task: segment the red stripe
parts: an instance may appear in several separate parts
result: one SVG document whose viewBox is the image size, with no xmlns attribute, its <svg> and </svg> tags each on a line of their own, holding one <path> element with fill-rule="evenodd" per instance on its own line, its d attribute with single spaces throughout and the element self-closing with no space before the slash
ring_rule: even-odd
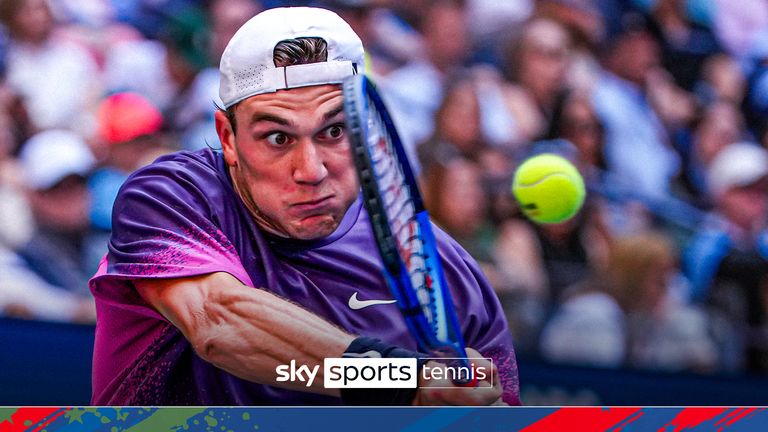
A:
<svg viewBox="0 0 768 432">
<path fill-rule="evenodd" d="M 751 416 L 758 412 L 765 410 L 765 408 L 744 408 L 736 410 L 729 416 L 717 422 L 716 425 L 724 426 L 725 427 L 729 427 L 735 423 L 747 417 L 747 416 Z M 722 426 L 719 430 L 723 430 Z"/>
<path fill-rule="evenodd" d="M 535 432 L 558 431 L 564 430 L 582 432 L 603 432 L 627 419 L 640 411 L 640 408 L 635 407 L 619 408 L 574 408 L 561 408 L 548 416 L 529 426 L 523 429 L 522 432 Z"/>
<path fill-rule="evenodd" d="M 676 432 L 695 427 L 724 413 L 729 408 L 686 408 L 681 410 L 673 420 L 658 431 L 668 431 L 668 427 L 672 425 L 675 429 L 672 431 Z"/>
<path fill-rule="evenodd" d="M 0 423 L 0 432 L 23 432 L 32 426 L 43 420 L 50 415 L 59 409 L 55 407 L 37 407 L 35 408 L 18 408 L 16 412 L 11 415 L 11 420 Z"/>
<path fill-rule="evenodd" d="M 28 431 L 31 432 L 37 432 L 41 431 L 66 412 L 67 411 L 72 409 L 70 408 L 64 408 L 54 414 L 48 418 L 39 426 L 32 431 Z"/>
</svg>

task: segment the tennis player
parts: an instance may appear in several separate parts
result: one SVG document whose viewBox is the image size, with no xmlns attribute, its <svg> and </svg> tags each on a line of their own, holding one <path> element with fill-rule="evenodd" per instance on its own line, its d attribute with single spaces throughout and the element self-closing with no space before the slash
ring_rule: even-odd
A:
<svg viewBox="0 0 768 432">
<path fill-rule="evenodd" d="M 330 11 L 312 8 L 277 8 L 260 13 L 245 24 L 230 41 L 222 57 L 220 95 L 225 108 L 216 114 L 216 126 L 223 150 L 173 153 L 136 172 L 123 186 L 115 204 L 109 251 L 91 282 L 98 313 L 93 371 L 93 403 L 112 405 L 195 405 L 458 404 L 519 404 L 517 369 L 507 325 L 496 297 L 474 260 L 442 231 L 435 229 L 447 279 L 471 356 L 493 357 L 495 384 L 470 388 L 441 388 L 354 390 L 326 389 L 323 385 L 323 358 L 345 356 L 416 357 L 420 355 L 382 276 L 382 265 L 361 200 L 344 124 L 340 84 L 345 77 L 364 71 L 362 43 L 346 22 Z M 275 369 L 283 365 L 306 366 L 305 372 L 319 366 L 311 386 L 306 373 L 278 383 Z"/>
</svg>

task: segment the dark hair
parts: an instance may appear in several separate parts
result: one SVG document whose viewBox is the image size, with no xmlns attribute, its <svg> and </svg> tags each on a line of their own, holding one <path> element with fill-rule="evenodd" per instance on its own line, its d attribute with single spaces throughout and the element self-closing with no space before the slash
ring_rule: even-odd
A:
<svg viewBox="0 0 768 432">
<path fill-rule="evenodd" d="M 273 52 L 273 60 L 276 67 L 284 67 L 294 65 L 316 63 L 327 61 L 328 53 L 327 44 L 324 39 L 316 37 L 302 37 L 300 38 L 283 40 L 276 45 Z M 225 109 L 219 107 L 220 110 L 224 112 L 231 126 L 234 134 L 236 131 L 235 110 L 239 102 Z"/>
</svg>

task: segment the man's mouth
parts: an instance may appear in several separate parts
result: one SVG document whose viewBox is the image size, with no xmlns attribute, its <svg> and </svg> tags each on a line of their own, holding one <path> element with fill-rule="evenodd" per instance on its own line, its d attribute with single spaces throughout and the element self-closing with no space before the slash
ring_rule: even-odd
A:
<svg viewBox="0 0 768 432">
<path fill-rule="evenodd" d="M 314 213 L 318 212 L 322 212 L 328 208 L 332 204 L 333 194 L 328 196 L 322 197 L 317 199 L 309 200 L 298 202 L 290 205 L 290 209 L 295 212 L 305 215 Z"/>
</svg>

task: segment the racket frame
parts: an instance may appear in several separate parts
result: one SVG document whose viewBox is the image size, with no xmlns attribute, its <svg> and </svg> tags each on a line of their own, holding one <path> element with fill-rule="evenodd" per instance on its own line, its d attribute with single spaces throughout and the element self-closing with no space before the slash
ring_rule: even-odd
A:
<svg viewBox="0 0 768 432">
<path fill-rule="evenodd" d="M 429 216 L 425 208 L 408 158 L 393 122 L 373 83 L 363 75 L 353 75 L 343 82 L 345 116 L 355 166 L 363 193 L 364 205 L 370 217 L 375 239 L 384 264 L 384 275 L 410 331 L 420 348 L 441 357 L 460 357 L 462 366 L 469 366 L 462 335 L 444 274 Z M 399 252 L 386 212 L 381 192 L 378 185 L 368 144 L 369 131 L 363 122 L 368 122 L 369 100 L 380 117 L 389 136 L 389 144 L 394 149 L 411 198 L 415 216 L 423 240 L 425 265 L 430 269 L 427 273 L 432 280 L 432 314 L 442 311 L 442 321 L 437 329 L 427 318 L 411 281 L 407 267 Z"/>
</svg>

